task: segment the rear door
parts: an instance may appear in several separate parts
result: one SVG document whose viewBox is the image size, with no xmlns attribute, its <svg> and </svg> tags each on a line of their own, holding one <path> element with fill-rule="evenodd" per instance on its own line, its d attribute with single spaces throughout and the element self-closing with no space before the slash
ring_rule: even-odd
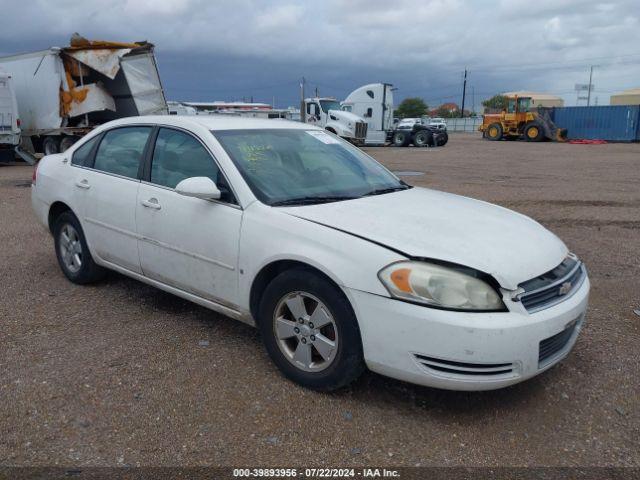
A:
<svg viewBox="0 0 640 480">
<path fill-rule="evenodd" d="M 11 78 L 0 73 L 0 144 L 7 144 L 14 145 L 18 144 L 20 131 L 17 123 L 18 119 L 17 106 L 15 97 L 12 86 Z"/>
<path fill-rule="evenodd" d="M 141 273 L 138 251 L 135 214 L 137 197 L 140 180 L 142 160 L 153 126 L 127 126 L 109 130 L 100 136 L 92 154 L 84 166 L 77 171 L 75 181 L 76 196 L 77 200 L 76 205 L 80 205 L 81 220 L 92 254 L 106 261 L 136 273 Z M 73 163 L 81 148 L 74 153 Z"/>
<path fill-rule="evenodd" d="M 153 152 L 149 157 L 150 165 L 146 170 L 139 191 L 136 205 L 141 265 L 144 275 L 179 289 L 233 308 L 237 305 L 237 272 L 238 250 L 242 211 L 237 203 L 226 179 L 212 155 L 200 140 L 187 131 L 162 126 L 158 131 Z M 174 188 L 183 179 L 202 176 L 211 178 L 222 192 L 220 201 L 212 201 L 183 196 L 175 192 Z"/>
</svg>

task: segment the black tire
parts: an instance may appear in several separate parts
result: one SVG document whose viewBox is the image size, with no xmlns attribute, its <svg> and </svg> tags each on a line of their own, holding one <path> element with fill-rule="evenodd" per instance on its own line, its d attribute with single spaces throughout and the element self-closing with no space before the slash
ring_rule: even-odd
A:
<svg viewBox="0 0 640 480">
<path fill-rule="evenodd" d="M 523 132 L 524 140 L 531 142 L 542 142 L 545 138 L 544 132 L 542 127 L 539 123 L 535 122 L 531 122 L 524 126 Z"/>
<path fill-rule="evenodd" d="M 446 131 L 442 131 L 440 135 L 436 144 L 436 146 L 442 147 L 440 146 L 445 146 L 448 142 L 449 137 L 447 132 Z"/>
<path fill-rule="evenodd" d="M 413 144 L 417 147 L 422 147 L 433 146 L 434 142 L 434 137 L 432 133 L 426 130 L 419 130 L 414 136 L 413 140 Z"/>
<path fill-rule="evenodd" d="M 42 151 L 44 155 L 49 155 L 56 154 L 60 152 L 60 146 L 58 137 L 52 136 L 45 136 L 42 142 Z"/>
<path fill-rule="evenodd" d="M 342 291 L 330 281 L 310 269 L 296 268 L 282 273 L 272 280 L 263 294 L 259 305 L 258 318 L 259 327 L 264 344 L 271 359 L 287 378 L 305 387 L 321 391 L 332 391 L 345 386 L 357 379 L 365 369 L 359 327 L 351 305 Z M 325 368 L 319 371 L 307 371 L 295 365 L 283 352 L 275 331 L 277 310 L 287 296 L 301 293 L 312 296 L 321 301 L 332 316 L 336 330 L 334 337 L 337 341 L 336 350 L 332 359 Z M 309 343 L 308 347 L 317 357 L 320 353 Z M 301 339 L 292 336 L 288 339 L 300 345 Z"/>
<path fill-rule="evenodd" d="M 75 144 L 79 139 L 81 137 L 73 136 L 63 136 L 60 141 L 59 148 L 61 153 L 65 151 Z"/>
<path fill-rule="evenodd" d="M 492 141 L 497 141 L 502 139 L 503 135 L 503 129 L 500 123 L 492 123 L 487 127 L 486 132 L 486 138 Z"/>
<path fill-rule="evenodd" d="M 394 146 L 399 147 L 405 147 L 409 145 L 411 138 L 410 134 L 407 130 L 407 132 L 402 131 L 398 131 L 396 132 L 395 132 L 392 138 L 392 142 Z"/>
<path fill-rule="evenodd" d="M 106 270 L 98 265 L 94 262 L 90 252 L 81 226 L 76 216 L 69 211 L 61 214 L 55 221 L 53 229 L 54 240 L 56 255 L 59 265 L 65 276 L 72 282 L 78 284 L 85 284 L 97 282 L 105 276 Z M 68 225 L 77 233 L 77 238 L 81 248 L 79 255 L 81 262 L 77 270 L 70 267 L 65 259 L 65 250 L 69 250 L 64 247 L 65 241 L 63 237 L 63 232 Z"/>
</svg>

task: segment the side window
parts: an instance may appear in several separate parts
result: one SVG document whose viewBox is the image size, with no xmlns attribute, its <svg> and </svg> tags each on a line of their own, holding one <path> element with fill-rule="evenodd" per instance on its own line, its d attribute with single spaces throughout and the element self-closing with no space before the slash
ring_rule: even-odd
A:
<svg viewBox="0 0 640 480">
<path fill-rule="evenodd" d="M 88 141 L 81 146 L 73 153 L 71 161 L 72 165 L 84 166 L 88 166 L 90 162 L 90 155 L 95 145 L 100 137 L 100 135 L 98 135 Z"/>
<path fill-rule="evenodd" d="M 214 181 L 222 193 L 221 200 L 234 203 L 231 197 L 230 190 L 214 159 L 200 142 L 189 134 L 176 130 L 165 128 L 161 128 L 158 133 L 152 160 L 150 181 L 155 184 L 173 188 L 182 180 L 192 177 L 207 177 Z"/>
<path fill-rule="evenodd" d="M 124 127 L 108 131 L 104 136 L 97 150 L 95 159 L 94 168 L 109 173 L 120 175 L 131 178 L 137 178 L 139 166 L 143 156 L 145 146 L 152 127 Z"/>
<path fill-rule="evenodd" d="M 364 117 L 368 118 L 372 117 L 372 108 L 367 108 L 366 115 L 365 113 Z"/>
</svg>

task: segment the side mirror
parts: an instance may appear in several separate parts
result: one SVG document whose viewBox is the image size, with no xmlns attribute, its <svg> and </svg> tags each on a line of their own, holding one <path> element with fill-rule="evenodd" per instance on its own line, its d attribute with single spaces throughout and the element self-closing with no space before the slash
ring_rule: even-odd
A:
<svg viewBox="0 0 640 480">
<path fill-rule="evenodd" d="M 190 177 L 179 182 L 175 188 L 175 191 L 180 194 L 185 196 L 198 198 L 206 200 L 220 199 L 221 193 L 215 183 L 209 177 Z"/>
</svg>

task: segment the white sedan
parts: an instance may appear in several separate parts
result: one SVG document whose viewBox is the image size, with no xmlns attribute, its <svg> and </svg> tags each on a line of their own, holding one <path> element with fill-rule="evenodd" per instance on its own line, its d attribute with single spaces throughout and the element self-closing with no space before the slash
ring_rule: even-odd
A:
<svg viewBox="0 0 640 480">
<path fill-rule="evenodd" d="M 366 369 L 410 382 L 447 389 L 476 390 L 501 388 L 535 376 L 563 359 L 572 348 L 584 323 L 590 283 L 584 266 L 556 236 L 528 217 L 481 201 L 407 185 L 366 154 L 332 134 L 302 123 L 241 118 L 164 116 L 121 119 L 99 127 L 66 152 L 42 158 L 33 176 L 32 201 L 37 218 L 53 233 L 59 266 L 70 281 L 82 284 L 99 280 L 108 268 L 258 327 L 271 359 L 287 377 L 309 388 L 331 390 L 352 382 Z"/>
</svg>

